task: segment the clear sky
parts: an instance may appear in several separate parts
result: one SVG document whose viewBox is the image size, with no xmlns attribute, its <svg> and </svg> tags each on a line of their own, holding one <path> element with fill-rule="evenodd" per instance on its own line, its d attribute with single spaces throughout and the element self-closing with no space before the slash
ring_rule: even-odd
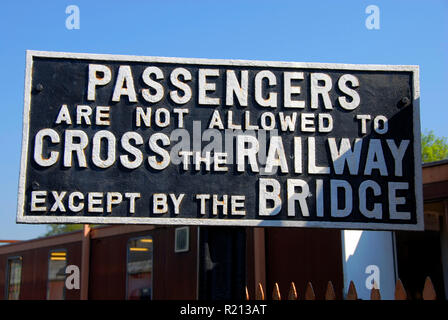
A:
<svg viewBox="0 0 448 320">
<path fill-rule="evenodd" d="M 40 236 L 46 231 L 46 225 L 16 225 L 15 220 L 22 134 L 22 119 L 26 49 L 57 51 L 179 57 L 236 59 L 373 64 L 407 64 L 420 66 L 421 106 L 421 130 L 433 130 L 437 136 L 448 136 L 448 103 L 445 99 L 448 92 L 448 0 L 419 0 L 287 1 L 240 0 L 236 1 L 135 1 L 43 1 L 29 1 L 17 0 L 3 2 L 0 14 L 0 89 L 1 97 L 0 136 L 1 146 L 0 169 L 0 239 L 28 239 Z M 66 7 L 75 4 L 80 10 L 80 29 L 66 29 Z M 369 15 L 365 10 L 371 4 L 379 8 L 379 29 L 367 29 L 365 22 Z"/>
</svg>

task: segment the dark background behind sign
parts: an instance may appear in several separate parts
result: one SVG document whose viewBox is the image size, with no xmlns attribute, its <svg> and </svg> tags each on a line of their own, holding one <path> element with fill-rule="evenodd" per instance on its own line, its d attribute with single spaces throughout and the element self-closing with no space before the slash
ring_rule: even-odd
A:
<svg viewBox="0 0 448 320">
<path fill-rule="evenodd" d="M 188 82 L 194 95 L 186 105 L 176 105 L 167 95 L 170 89 L 176 90 L 169 82 L 169 73 L 180 64 L 97 61 L 35 57 L 33 62 L 28 155 L 28 167 L 26 175 L 25 216 L 29 214 L 31 190 L 79 191 L 85 194 L 89 192 L 141 192 L 142 198 L 136 201 L 136 217 L 146 217 L 171 218 L 174 214 L 152 215 L 152 193 L 186 193 L 179 217 L 203 218 L 199 213 L 199 202 L 192 197 L 198 193 L 238 195 L 246 195 L 246 216 L 206 216 L 215 219 L 247 219 L 304 220 L 298 210 L 295 217 L 286 217 L 286 178 L 297 178 L 309 181 L 311 194 L 315 192 L 315 178 L 323 179 L 326 186 L 331 178 L 348 180 L 351 184 L 355 195 L 361 182 L 369 178 L 377 182 L 382 188 L 382 195 L 374 198 L 383 202 L 383 223 L 404 223 L 398 220 L 388 220 L 386 181 L 400 181 L 409 182 L 409 192 L 406 196 L 406 206 L 399 206 L 399 211 L 411 211 L 411 221 L 404 222 L 416 224 L 414 172 L 414 161 L 403 161 L 403 177 L 381 177 L 376 169 L 371 176 L 350 176 L 347 171 L 345 175 L 310 175 L 306 174 L 307 160 L 306 141 L 302 141 L 304 174 L 297 175 L 292 173 L 265 177 L 279 180 L 282 187 L 283 207 L 281 213 L 273 217 L 258 217 L 258 175 L 251 172 L 249 168 L 243 173 L 239 173 L 231 165 L 227 173 L 183 171 L 180 165 L 170 165 L 162 171 L 151 170 L 146 161 L 146 156 L 152 155 L 146 143 L 153 132 L 162 132 L 168 135 L 176 128 L 174 120 L 169 127 L 161 129 L 155 126 L 150 128 L 135 128 L 135 106 L 171 109 L 175 107 L 189 108 L 189 114 L 184 117 L 184 127 L 192 133 L 193 121 L 201 121 L 202 131 L 206 129 L 214 109 L 220 111 L 223 121 L 228 110 L 234 111 L 235 123 L 240 123 L 244 111 L 250 111 L 252 124 L 259 114 L 268 111 L 276 114 L 281 111 L 287 114 L 294 112 L 323 112 L 332 114 L 334 122 L 333 132 L 327 133 L 279 132 L 283 139 L 286 155 L 292 154 L 293 136 L 316 136 L 317 163 L 321 165 L 330 164 L 331 158 L 324 141 L 329 137 L 347 137 L 353 139 L 358 137 L 383 139 L 411 140 L 404 159 L 413 159 L 414 152 L 413 121 L 413 105 L 403 108 L 399 108 L 399 101 L 404 97 L 412 97 L 412 72 L 359 71 L 279 68 L 272 67 L 180 65 L 191 72 L 193 79 Z M 39 166 L 33 161 L 34 136 L 42 128 L 53 128 L 60 134 L 62 142 L 64 129 L 80 129 L 85 131 L 90 139 L 86 154 L 88 168 L 79 168 L 76 159 L 72 168 L 64 168 L 60 159 L 57 165 L 45 168 Z M 145 144 L 141 148 L 144 158 L 144 164 L 135 170 L 124 169 L 118 161 L 108 169 L 98 169 L 91 163 L 91 140 L 95 132 L 108 129 L 117 137 L 117 157 L 121 154 L 127 154 L 119 145 L 119 140 L 126 131 L 135 131 L 142 135 Z M 70 110 L 80 103 L 93 107 L 98 106 L 111 106 L 111 126 L 56 125 L 55 120 L 62 104 L 67 104 Z M 249 70 L 249 92 L 248 107 L 241 108 L 235 98 L 235 106 L 229 107 L 223 106 L 225 102 L 225 73 L 226 69 L 239 70 Z M 278 94 L 278 108 L 264 108 L 257 105 L 253 95 L 253 80 L 257 71 L 267 69 L 276 74 L 277 84 L 274 89 Z M 331 76 L 333 85 L 330 95 L 334 110 L 324 110 L 323 105 L 317 110 L 310 110 L 309 77 L 311 72 L 322 72 Z M 303 71 L 306 79 L 299 82 L 302 86 L 300 99 L 306 100 L 306 109 L 283 109 L 283 71 Z M 164 73 L 164 80 L 158 80 L 165 88 L 164 100 L 156 104 L 146 103 L 138 89 L 147 87 L 140 78 L 143 71 L 149 65 L 160 67 Z M 220 68 L 220 78 L 207 80 L 216 83 L 216 92 L 207 95 L 221 98 L 221 106 L 198 106 L 197 96 L 198 88 L 197 78 L 198 68 Z M 358 77 L 360 85 L 357 90 L 361 98 L 361 104 L 355 111 L 345 111 L 338 105 L 337 97 L 343 95 L 336 87 L 338 78 L 347 72 Z M 126 96 L 122 96 L 120 103 L 111 102 L 112 93 L 119 65 L 131 65 L 139 103 L 129 103 Z M 112 80 L 108 85 L 96 87 L 96 101 L 87 101 L 88 63 L 106 64 L 112 71 Z M 330 217 L 330 196 L 328 190 L 324 195 L 324 218 L 315 218 L 315 197 L 308 200 L 310 215 L 306 220 L 365 222 L 370 222 L 358 212 L 359 205 L 356 196 L 353 203 L 353 212 L 348 218 L 338 219 Z M 360 135 L 358 122 L 354 119 L 356 114 L 385 115 L 389 120 L 389 131 L 382 136 L 373 131 L 370 120 L 365 137 Z M 111 213 L 92 214 L 85 209 L 77 215 L 84 216 L 127 217 L 127 201 L 123 200 L 122 204 L 114 208 Z M 389 168 L 394 168 L 393 159 L 387 151 L 388 147 L 384 142 L 383 147 L 390 176 L 394 175 Z M 359 173 L 363 173 L 368 144 L 363 142 Z M 68 211 L 64 213 L 59 212 L 31 213 L 35 215 L 74 216 Z M 59 152 L 62 158 L 62 143 L 50 148 Z M 39 93 L 35 89 L 37 84 L 42 84 L 43 90 Z M 288 163 L 289 170 L 293 171 L 291 159 Z M 203 142 L 203 148 L 209 142 Z"/>
</svg>

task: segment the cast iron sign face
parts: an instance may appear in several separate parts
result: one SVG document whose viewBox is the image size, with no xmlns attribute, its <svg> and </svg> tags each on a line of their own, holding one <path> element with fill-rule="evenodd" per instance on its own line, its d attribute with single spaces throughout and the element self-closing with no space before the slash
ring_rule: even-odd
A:
<svg viewBox="0 0 448 320">
<path fill-rule="evenodd" d="M 423 230 L 420 142 L 418 67 L 194 59 L 81 54 L 28 51 L 27 58 L 22 152 L 17 221 L 21 223 L 106 223 L 310 227 L 403 230 Z"/>
</svg>

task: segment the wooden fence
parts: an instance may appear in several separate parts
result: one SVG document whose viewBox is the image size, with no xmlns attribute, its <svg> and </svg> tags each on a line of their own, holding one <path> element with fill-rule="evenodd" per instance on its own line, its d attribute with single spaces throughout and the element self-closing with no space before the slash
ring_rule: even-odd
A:
<svg viewBox="0 0 448 320">
<path fill-rule="evenodd" d="M 284 300 L 317 300 L 311 281 L 307 283 L 303 296 L 299 296 L 294 282 L 291 283 L 288 295 Z M 430 277 L 427 277 L 422 291 L 422 296 L 423 300 L 436 300 L 436 293 Z M 406 300 L 408 299 L 406 291 L 400 279 L 398 280 L 395 287 L 395 291 L 394 300 Z M 324 300 L 337 300 L 333 285 L 330 280 L 327 285 L 323 301 Z M 353 281 L 350 281 L 349 288 L 344 300 L 358 300 L 357 292 Z M 258 283 L 255 294 L 255 300 L 266 300 L 266 298 L 262 284 Z M 279 287 L 278 283 L 275 283 L 271 298 L 273 300 L 282 300 Z M 375 287 L 371 289 L 370 300 L 381 300 L 380 290 L 375 288 Z M 246 285 L 245 291 L 246 300 L 251 300 L 247 287 Z"/>
</svg>

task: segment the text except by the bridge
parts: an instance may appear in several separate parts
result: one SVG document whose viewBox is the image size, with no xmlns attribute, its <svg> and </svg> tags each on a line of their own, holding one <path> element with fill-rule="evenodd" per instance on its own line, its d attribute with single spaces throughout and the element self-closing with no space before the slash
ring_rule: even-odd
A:
<svg viewBox="0 0 448 320">
<path fill-rule="evenodd" d="M 111 68 L 100 64 L 90 64 L 88 69 L 87 104 L 71 104 L 62 102 L 54 116 L 54 125 L 62 130 L 43 128 L 37 131 L 34 139 L 33 158 L 37 165 L 44 168 L 60 165 L 68 169 L 77 165 L 81 168 L 95 167 L 106 170 L 118 163 L 126 169 L 134 170 L 147 164 L 154 171 L 163 171 L 171 164 L 177 164 L 181 170 L 210 173 L 230 171 L 230 166 L 234 165 L 237 172 L 250 172 L 268 176 L 277 173 L 296 175 L 308 174 L 317 176 L 338 175 L 364 176 L 362 183 L 354 187 L 346 179 L 315 179 L 311 182 L 297 178 L 288 178 L 283 186 L 275 177 L 260 177 L 258 184 L 258 216 L 275 216 L 285 205 L 288 216 L 324 217 L 323 194 L 329 194 L 331 198 L 330 216 L 344 218 L 353 213 L 353 198 L 358 196 L 359 210 L 366 218 L 382 219 L 385 212 L 389 219 L 410 220 L 410 213 L 397 208 L 407 200 L 398 194 L 409 191 L 409 184 L 393 177 L 403 177 L 403 166 L 410 140 L 365 138 L 369 124 L 375 133 L 382 135 L 388 132 L 388 119 L 382 114 L 353 114 L 353 125 L 358 127 L 359 137 L 330 137 L 334 128 L 345 124 L 335 122 L 331 110 L 338 109 L 345 113 L 354 112 L 361 104 L 361 97 L 356 89 L 360 86 L 359 78 L 349 73 L 341 75 L 335 84 L 327 73 L 319 72 L 308 73 L 295 71 L 281 73 L 282 79 L 269 70 L 226 70 L 203 68 L 193 75 L 188 69 L 179 67 L 166 74 L 157 66 L 149 66 L 137 77 L 129 65 L 120 65 L 113 80 Z M 213 133 L 231 130 L 235 132 L 235 146 L 231 145 L 232 153 L 215 146 L 197 150 L 178 146 L 171 135 L 155 131 L 145 136 L 135 130 L 127 131 L 120 136 L 107 129 L 113 120 L 111 113 L 112 106 L 95 105 L 97 91 L 110 84 L 114 85 L 109 98 L 115 104 L 123 99 L 136 104 L 128 108 L 133 115 L 129 128 L 164 128 L 183 129 L 187 135 L 192 133 L 185 130 L 185 122 L 189 120 L 190 109 L 183 107 L 188 102 L 197 100 L 197 108 L 224 108 L 214 110 L 205 128 Z M 127 202 L 128 214 L 135 214 L 135 202 L 143 196 L 139 193 L 60 191 L 33 190 L 31 194 L 31 211 L 70 212 L 111 213 L 114 207 Z M 246 214 L 244 195 L 208 194 L 193 194 L 189 201 L 196 201 L 200 215 L 215 216 L 219 214 L 237 216 Z M 181 214 L 181 206 L 186 194 L 152 193 L 152 214 Z M 283 135 L 293 134 L 291 153 L 286 153 Z M 375 174 L 393 179 L 386 184 L 380 184 L 370 177 Z M 317 155 L 329 151 L 328 164 L 318 163 Z M 102 128 L 89 136 L 85 130 L 79 129 L 81 125 Z M 247 108 L 252 97 L 256 107 L 267 111 L 254 113 Z M 310 105 L 300 98 L 303 94 L 302 86 L 309 89 Z M 232 105 L 244 110 L 242 119 L 234 117 Z M 256 136 L 261 132 L 269 132 L 270 138 L 262 141 Z M 387 194 L 385 203 L 375 202 L 374 198 Z M 163 106 L 167 99 L 179 107 L 173 108 Z M 311 212 L 308 207 L 312 193 L 315 211 Z M 221 79 L 224 83 L 224 90 L 217 90 L 217 82 Z M 335 105 L 330 98 L 330 93 L 339 95 Z M 154 106 L 148 107 L 138 106 L 139 100 Z M 197 84 L 197 92 L 190 83 L 195 76 Z M 146 85 L 138 90 L 136 83 L 142 82 Z M 318 139 L 309 133 L 320 133 Z M 362 151 L 367 153 L 366 157 L 361 156 Z M 385 161 L 386 156 L 394 161 Z M 342 191 L 343 201 L 338 196 Z M 143 155 L 149 149 L 151 154 Z M 68 128 L 75 125 L 79 128 Z"/>
<path fill-rule="evenodd" d="M 308 183 L 301 179 L 287 179 L 286 186 L 286 192 L 281 190 L 281 184 L 275 179 L 262 177 L 259 181 L 259 216 L 275 216 L 281 211 L 283 204 L 282 195 L 286 193 L 287 217 L 299 216 L 306 218 L 324 217 L 324 193 L 329 192 L 331 196 L 330 217 L 344 218 L 353 213 L 353 197 L 359 197 L 359 212 L 368 219 L 384 219 L 383 212 L 388 212 L 390 219 L 410 220 L 410 212 L 400 211 L 398 206 L 405 204 L 405 197 L 398 195 L 399 191 L 408 191 L 410 184 L 403 182 L 391 182 L 384 188 L 372 180 L 366 180 L 361 183 L 358 190 L 354 191 L 350 183 L 345 180 L 331 179 L 329 185 L 325 185 L 321 179 L 315 179 L 316 204 L 316 212 L 309 211 L 309 199 L 313 191 Z M 91 214 L 107 213 L 111 214 L 115 206 L 125 205 L 130 216 L 135 214 L 136 201 L 140 200 L 143 194 L 136 192 L 128 192 L 123 194 L 119 192 L 89 192 L 85 194 L 78 191 L 51 191 L 37 190 L 31 192 L 31 212 L 53 212 L 60 213 L 69 212 L 76 213 L 85 210 Z M 205 217 L 228 216 L 246 216 L 245 195 L 223 195 L 202 193 L 193 195 L 190 200 L 196 203 L 199 216 Z M 177 216 L 181 213 L 181 206 L 186 194 L 162 193 L 155 193 L 150 195 L 152 204 L 147 210 L 154 216 L 168 214 Z M 384 191 L 387 195 L 388 203 L 375 202 L 373 198 L 382 194 Z M 338 197 L 338 192 L 343 191 L 344 197 L 342 202 Z M 370 188 L 373 195 L 370 199 L 367 195 Z"/>
</svg>

